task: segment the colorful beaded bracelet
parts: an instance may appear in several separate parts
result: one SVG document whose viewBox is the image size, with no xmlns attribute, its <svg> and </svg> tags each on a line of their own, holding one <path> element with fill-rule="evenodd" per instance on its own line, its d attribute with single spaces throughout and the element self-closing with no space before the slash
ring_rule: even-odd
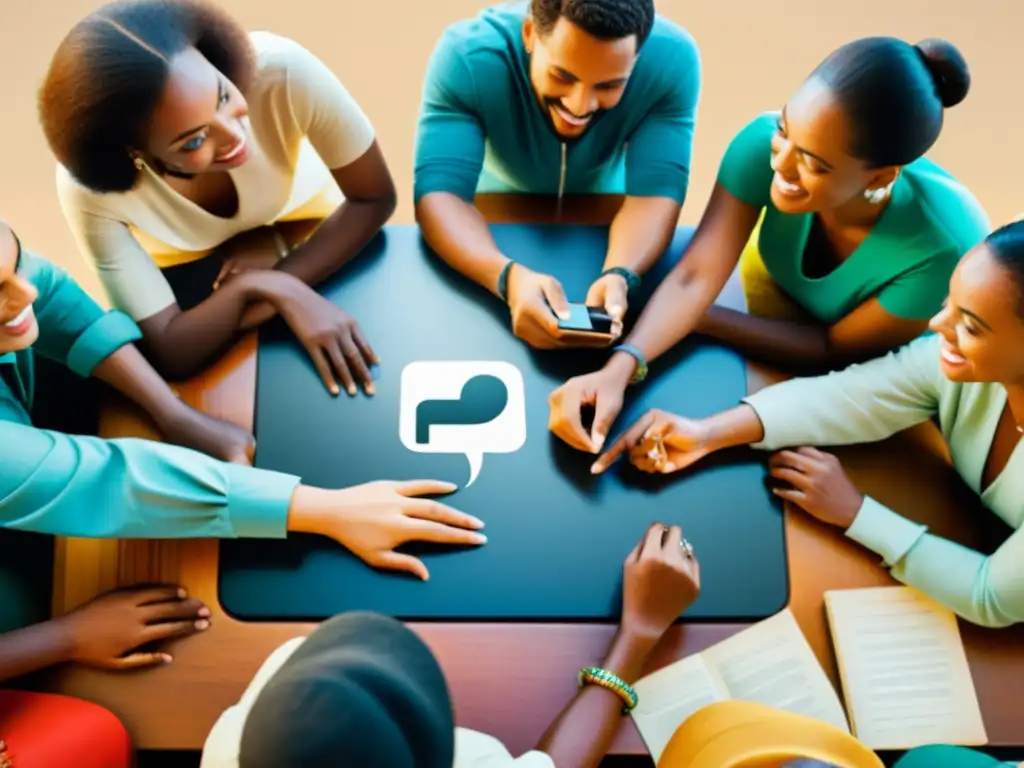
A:
<svg viewBox="0 0 1024 768">
<path fill-rule="evenodd" d="M 638 702 L 638 696 L 634 688 L 616 675 L 604 669 L 596 667 L 582 668 L 578 676 L 578 682 L 581 688 L 584 684 L 594 684 L 605 688 L 613 692 L 621 698 L 625 704 L 622 711 L 623 715 L 629 714 L 636 706 Z"/>
</svg>

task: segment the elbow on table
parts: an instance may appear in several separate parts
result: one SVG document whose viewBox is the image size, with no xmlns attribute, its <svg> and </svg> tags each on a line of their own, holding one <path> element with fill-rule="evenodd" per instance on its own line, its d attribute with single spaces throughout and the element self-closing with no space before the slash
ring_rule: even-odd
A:
<svg viewBox="0 0 1024 768">
<path fill-rule="evenodd" d="M 999 629 L 1008 627 L 1020 622 L 1024 617 L 1011 615 L 1000 604 L 1000 597 L 995 589 L 985 581 L 975 591 L 975 598 L 972 602 L 972 608 L 971 615 L 960 614 L 965 620 L 984 628 L 993 629 Z"/>
</svg>

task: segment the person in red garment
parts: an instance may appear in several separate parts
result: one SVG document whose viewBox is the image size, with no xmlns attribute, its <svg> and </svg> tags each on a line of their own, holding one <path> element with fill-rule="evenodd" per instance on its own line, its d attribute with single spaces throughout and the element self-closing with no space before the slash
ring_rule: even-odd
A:
<svg viewBox="0 0 1024 768">
<path fill-rule="evenodd" d="M 114 671 L 157 666 L 171 662 L 167 653 L 133 649 L 206 629 L 210 610 L 176 585 L 108 592 L 61 617 L 0 635 L 0 684 L 66 661 Z M 133 749 L 129 734 L 115 715 L 97 704 L 67 696 L 0 688 L 0 768 L 128 768 L 133 765 Z"/>
</svg>

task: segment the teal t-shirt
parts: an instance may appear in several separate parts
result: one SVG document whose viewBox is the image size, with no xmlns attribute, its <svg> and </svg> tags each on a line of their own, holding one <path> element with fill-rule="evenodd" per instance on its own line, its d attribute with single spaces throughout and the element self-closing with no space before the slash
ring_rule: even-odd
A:
<svg viewBox="0 0 1024 768">
<path fill-rule="evenodd" d="M 448 27 L 437 43 L 427 66 L 415 142 L 414 200 L 434 192 L 448 192 L 471 203 L 476 193 L 505 192 L 552 195 L 593 193 L 669 197 L 682 205 L 687 191 L 701 80 L 701 63 L 695 39 L 676 23 L 657 15 L 651 34 L 642 46 L 619 104 L 597 116 L 582 136 L 569 142 L 559 137 L 550 126 L 546 110 L 539 104 L 529 77 L 529 57 L 523 44 L 522 27 L 529 5 L 524 2 L 498 4 Z"/>
<path fill-rule="evenodd" d="M 748 123 L 731 142 L 719 168 L 718 183 L 734 196 L 747 204 L 765 209 L 757 246 L 766 268 L 777 284 L 823 323 L 833 324 L 875 295 L 887 313 L 906 319 L 926 319 L 938 312 L 947 295 L 950 278 L 960 258 L 990 232 L 991 224 L 979 201 L 961 184 L 928 158 L 921 158 L 904 167 L 891 191 L 891 201 L 866 239 L 846 260 L 824 277 L 808 278 L 804 270 L 804 252 L 815 214 L 788 214 L 780 211 L 771 203 L 770 192 L 774 172 L 770 166 L 771 140 L 781 115 L 768 111 Z"/>
</svg>

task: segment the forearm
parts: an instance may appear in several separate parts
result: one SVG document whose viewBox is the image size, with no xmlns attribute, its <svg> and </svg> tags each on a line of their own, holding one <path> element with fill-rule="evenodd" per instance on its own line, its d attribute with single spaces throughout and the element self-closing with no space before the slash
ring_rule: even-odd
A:
<svg viewBox="0 0 1024 768">
<path fill-rule="evenodd" d="M 631 332 L 622 343 L 639 348 L 648 364 L 673 347 L 693 331 L 701 317 L 724 286 L 729 271 L 720 280 L 718 275 L 705 275 L 696 270 L 687 269 L 684 263 L 661 283 L 644 309 Z M 634 371 L 636 363 L 632 356 L 624 352 L 617 352 L 608 360 L 607 367 L 615 369 L 622 375 L 624 382 L 628 382 Z"/>
<path fill-rule="evenodd" d="M 396 201 L 394 197 L 370 200 L 347 200 L 329 217 L 321 224 L 310 238 L 277 264 L 276 269 L 298 278 L 308 285 L 315 286 L 331 276 L 361 252 L 385 224 L 394 212 Z"/>
<path fill-rule="evenodd" d="M 696 327 L 699 332 L 728 344 L 749 359 L 772 365 L 803 369 L 818 369 L 843 362 L 830 346 L 828 327 L 803 324 L 787 320 L 759 317 L 718 306 L 711 306 Z"/>
<path fill-rule="evenodd" d="M 243 320 L 248 307 L 256 302 L 272 304 L 288 282 L 297 279 L 289 275 L 267 270 L 253 270 L 243 273 L 220 288 L 196 307 L 169 317 L 163 317 L 163 313 L 140 323 L 144 336 L 144 346 L 153 365 L 161 375 L 172 380 L 186 379 L 198 373 L 219 357 L 235 342 L 246 329 Z"/>
<path fill-rule="evenodd" d="M 1024 550 L 1024 529 L 1016 530 L 993 555 L 987 556 L 956 543 L 928 533 L 925 526 L 903 517 L 870 497 L 866 498 L 846 533 L 848 537 L 881 557 L 897 580 L 929 596 L 971 623 L 993 628 L 1008 626 L 1024 620 L 1024 591 L 1018 578 L 1020 557 Z"/>
<path fill-rule="evenodd" d="M 101 362 L 93 371 L 93 376 L 105 382 L 140 406 L 153 420 L 159 426 L 171 418 L 183 405 L 182 401 L 177 397 L 165 381 L 145 359 L 134 345 L 129 344 L 122 347 Z"/>
<path fill-rule="evenodd" d="M 604 271 L 613 267 L 624 267 L 639 275 L 645 274 L 665 251 L 671 242 L 681 207 L 671 199 L 661 198 L 626 197 L 621 207 L 611 223 L 609 234 L 609 244 L 604 266 Z"/>
<path fill-rule="evenodd" d="M 622 710 L 624 703 L 615 693 L 596 685 L 586 685 L 554 720 L 538 743 L 537 749 L 549 755 L 557 768 L 595 768 L 602 761 L 615 737 L 623 719 Z M 654 644 L 654 640 L 634 636 L 620 628 L 601 667 L 618 676 L 631 686 L 641 676 L 644 663 Z"/>
<path fill-rule="evenodd" d="M 764 436 L 764 427 L 758 414 L 752 406 L 745 403 L 738 406 L 718 413 L 704 419 L 704 424 L 707 430 L 707 441 L 709 449 L 713 452 L 730 448 L 749 445 L 760 442 Z"/>
<path fill-rule="evenodd" d="M 426 241 L 442 260 L 456 271 L 499 296 L 498 281 L 501 272 L 509 260 L 500 250 L 494 240 L 487 222 L 484 217 L 476 207 L 455 195 L 437 192 L 429 194 L 422 198 L 416 207 L 416 217 Z"/>
<path fill-rule="evenodd" d="M 9 632 L 0 636 L 0 681 L 11 680 L 71 660 L 72 644 L 70 634 L 65 631 L 63 622 L 59 620 L 52 620 Z"/>
</svg>

